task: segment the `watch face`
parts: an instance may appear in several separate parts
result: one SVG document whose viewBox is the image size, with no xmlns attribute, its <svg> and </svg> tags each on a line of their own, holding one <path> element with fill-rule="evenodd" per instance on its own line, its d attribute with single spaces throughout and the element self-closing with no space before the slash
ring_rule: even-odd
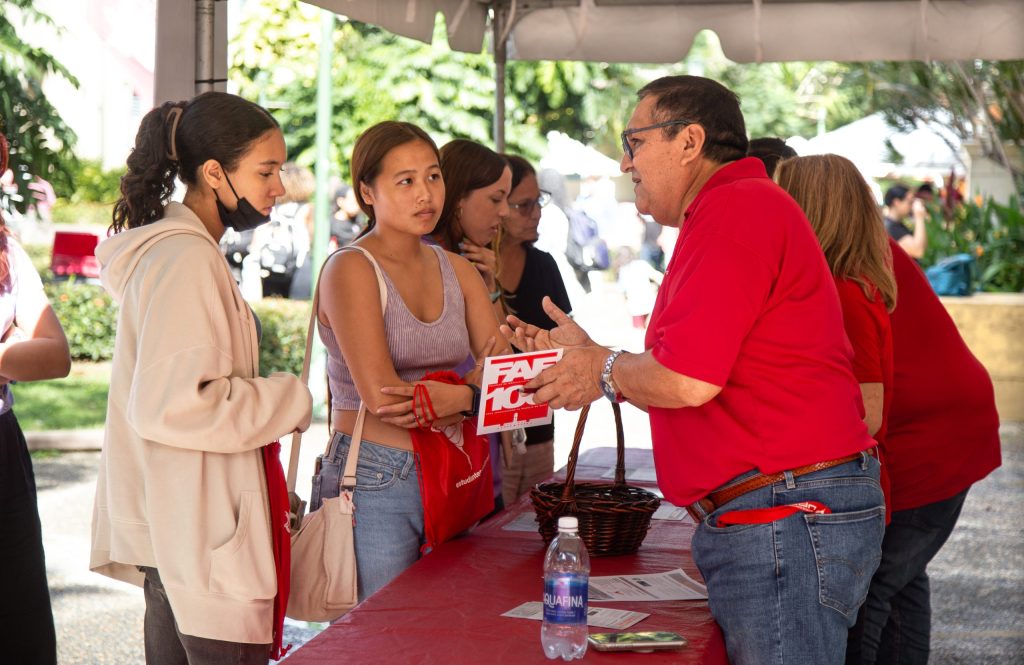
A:
<svg viewBox="0 0 1024 665">
<path fill-rule="evenodd" d="M 600 383 L 601 389 L 605 397 L 615 402 L 616 392 L 611 383 L 610 376 L 602 373 Z"/>
</svg>

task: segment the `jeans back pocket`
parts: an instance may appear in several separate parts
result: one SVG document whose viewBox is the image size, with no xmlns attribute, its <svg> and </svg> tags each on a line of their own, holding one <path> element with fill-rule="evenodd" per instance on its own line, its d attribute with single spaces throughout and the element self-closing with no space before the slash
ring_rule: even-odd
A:
<svg viewBox="0 0 1024 665">
<path fill-rule="evenodd" d="M 870 581 L 881 559 L 881 545 L 884 532 L 884 507 L 876 507 L 866 510 L 822 515 L 814 514 L 804 515 L 814 551 L 819 584 L 819 603 L 840 612 L 852 625 L 858 609 L 866 597 Z"/>
</svg>

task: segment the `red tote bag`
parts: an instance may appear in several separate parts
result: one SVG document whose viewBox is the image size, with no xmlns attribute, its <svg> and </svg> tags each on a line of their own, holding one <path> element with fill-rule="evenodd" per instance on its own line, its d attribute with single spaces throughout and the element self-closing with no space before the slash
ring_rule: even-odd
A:
<svg viewBox="0 0 1024 665">
<path fill-rule="evenodd" d="M 488 437 L 475 434 L 475 419 L 468 419 L 441 432 L 430 428 L 415 428 L 411 430 L 413 446 L 417 456 L 421 495 L 424 512 L 426 548 L 433 548 L 465 531 L 494 509 L 493 480 Z M 457 384 L 465 383 L 455 372 L 434 372 L 426 375 L 422 379 Z"/>
</svg>

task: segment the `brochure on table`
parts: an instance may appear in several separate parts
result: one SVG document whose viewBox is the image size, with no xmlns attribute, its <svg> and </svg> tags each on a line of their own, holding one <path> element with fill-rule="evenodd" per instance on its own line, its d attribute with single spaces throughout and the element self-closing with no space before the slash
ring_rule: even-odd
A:
<svg viewBox="0 0 1024 665">
<path fill-rule="evenodd" d="M 596 627 L 622 630 L 628 628 L 651 615 L 644 613 L 606 608 L 588 607 L 587 625 Z M 543 603 L 539 601 L 531 601 L 523 604 L 501 615 L 506 617 L 539 620 L 543 620 Z"/>
<path fill-rule="evenodd" d="M 692 600 L 707 599 L 706 587 L 690 577 L 680 568 L 669 572 L 649 574 L 594 577 L 589 578 L 589 601 L 594 602 Z"/>
</svg>

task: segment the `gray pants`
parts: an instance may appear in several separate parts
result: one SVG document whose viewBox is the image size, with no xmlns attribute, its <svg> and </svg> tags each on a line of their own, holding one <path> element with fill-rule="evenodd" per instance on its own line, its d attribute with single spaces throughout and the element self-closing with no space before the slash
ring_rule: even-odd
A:
<svg viewBox="0 0 1024 665">
<path fill-rule="evenodd" d="M 144 593 L 146 605 L 144 630 L 146 665 L 265 665 L 269 662 L 270 644 L 239 643 L 202 638 L 183 634 L 179 631 L 166 593 L 156 568 L 142 568 L 145 574 Z"/>
</svg>

